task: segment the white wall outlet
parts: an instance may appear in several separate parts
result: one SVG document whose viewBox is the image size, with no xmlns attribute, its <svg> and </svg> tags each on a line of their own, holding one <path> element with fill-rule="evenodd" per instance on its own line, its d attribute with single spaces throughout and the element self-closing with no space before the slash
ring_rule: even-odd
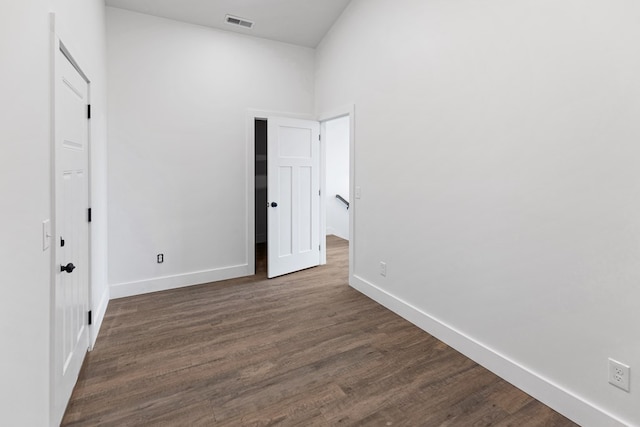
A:
<svg viewBox="0 0 640 427">
<path fill-rule="evenodd" d="M 630 367 L 624 364 L 610 358 L 608 359 L 609 365 L 609 383 L 625 391 L 630 392 Z"/>
<path fill-rule="evenodd" d="M 381 261 L 380 264 L 380 275 L 384 277 L 386 277 L 387 273 L 387 267 L 386 263 Z"/>
<path fill-rule="evenodd" d="M 360 186 L 356 186 L 355 189 L 355 197 L 356 199 L 360 199 L 361 197 L 361 188 Z"/>
</svg>

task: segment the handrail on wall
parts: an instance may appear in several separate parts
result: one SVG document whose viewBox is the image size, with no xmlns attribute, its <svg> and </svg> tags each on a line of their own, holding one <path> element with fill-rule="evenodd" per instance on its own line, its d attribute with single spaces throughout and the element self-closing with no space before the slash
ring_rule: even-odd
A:
<svg viewBox="0 0 640 427">
<path fill-rule="evenodd" d="M 349 209 L 350 203 L 345 199 L 341 196 L 337 194 L 336 194 L 335 198 L 341 201 L 341 202 L 345 204 L 346 208 Z"/>
</svg>

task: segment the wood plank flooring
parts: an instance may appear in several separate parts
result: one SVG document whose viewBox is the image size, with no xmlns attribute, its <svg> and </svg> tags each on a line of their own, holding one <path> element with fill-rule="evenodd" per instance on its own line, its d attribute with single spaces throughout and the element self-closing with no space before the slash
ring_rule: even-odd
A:
<svg viewBox="0 0 640 427">
<path fill-rule="evenodd" d="M 257 276 L 126 298 L 111 301 L 94 351 L 89 353 L 62 424 L 68 426 L 198 426 L 337 426 L 350 425 L 377 426 L 575 426 L 572 422 L 535 400 L 421 330 L 347 286 L 348 242 L 335 238 L 328 239 L 328 265 L 267 281 L 263 263 L 259 263 Z"/>
</svg>

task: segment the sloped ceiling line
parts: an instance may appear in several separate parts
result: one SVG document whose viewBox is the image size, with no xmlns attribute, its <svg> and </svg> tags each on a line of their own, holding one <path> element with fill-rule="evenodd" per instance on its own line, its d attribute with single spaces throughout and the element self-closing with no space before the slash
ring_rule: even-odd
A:
<svg viewBox="0 0 640 427">
<path fill-rule="evenodd" d="M 259 37 L 312 48 L 316 47 L 348 5 L 351 0 L 180 0 L 106 0 L 106 5 L 175 20 Z M 252 29 L 231 25 L 225 22 L 226 15 L 241 17 L 255 23 Z"/>
</svg>

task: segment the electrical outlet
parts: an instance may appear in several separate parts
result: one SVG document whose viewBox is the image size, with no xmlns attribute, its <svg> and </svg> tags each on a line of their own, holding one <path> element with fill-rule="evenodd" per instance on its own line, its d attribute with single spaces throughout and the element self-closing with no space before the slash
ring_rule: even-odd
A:
<svg viewBox="0 0 640 427">
<path fill-rule="evenodd" d="M 164 254 L 158 254 L 157 257 L 157 263 L 163 263 L 164 261 Z"/>
<path fill-rule="evenodd" d="M 387 267 L 386 263 L 381 261 L 380 264 L 380 275 L 384 277 L 386 277 L 387 273 Z"/>
<path fill-rule="evenodd" d="M 624 364 L 613 359 L 609 358 L 609 383 L 625 391 L 630 392 L 630 367 Z"/>
</svg>

